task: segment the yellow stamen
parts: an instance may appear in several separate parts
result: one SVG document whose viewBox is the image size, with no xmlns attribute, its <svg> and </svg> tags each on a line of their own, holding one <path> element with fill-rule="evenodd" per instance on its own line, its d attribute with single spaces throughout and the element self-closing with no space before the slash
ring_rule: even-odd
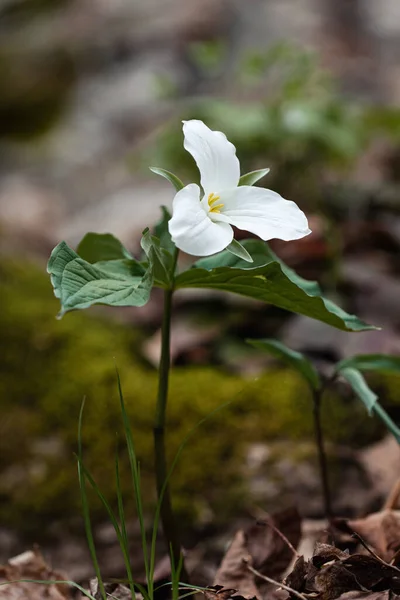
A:
<svg viewBox="0 0 400 600">
<path fill-rule="evenodd" d="M 210 193 L 208 197 L 208 203 L 210 210 L 210 212 L 216 213 L 220 213 L 220 209 L 225 205 L 223 203 L 217 204 L 215 203 L 220 200 L 220 196 L 217 195 L 213 193 Z"/>
</svg>

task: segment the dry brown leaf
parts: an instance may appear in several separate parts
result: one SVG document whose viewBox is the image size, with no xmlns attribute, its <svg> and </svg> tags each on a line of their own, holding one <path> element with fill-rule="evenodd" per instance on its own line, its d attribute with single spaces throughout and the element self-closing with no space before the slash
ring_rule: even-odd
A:
<svg viewBox="0 0 400 600">
<path fill-rule="evenodd" d="M 65 584 L 42 584 L 19 581 L 28 579 L 48 581 L 49 580 L 65 580 L 66 577 L 52 570 L 46 563 L 42 555 L 38 550 L 26 552 L 10 560 L 6 565 L 0 566 L 0 584 L 5 584 L 0 586 L 0 600 L 43 600 L 69 600 L 73 598 L 70 588 Z"/>
<path fill-rule="evenodd" d="M 320 568 L 325 564 L 335 560 L 346 559 L 350 554 L 341 550 L 332 545 L 326 543 L 316 542 L 312 559 L 312 563 L 315 567 Z"/>
<path fill-rule="evenodd" d="M 132 600 L 132 596 L 131 592 L 129 588 L 122 584 L 116 583 L 105 583 L 104 586 L 106 594 L 116 600 Z M 97 578 L 93 578 L 90 582 L 89 586 L 90 592 L 97 600 L 102 600 L 102 596 L 100 591 Z M 139 592 L 136 596 L 136 600 L 143 600 L 143 596 Z"/>
<path fill-rule="evenodd" d="M 319 600 L 335 600 L 340 597 L 347 598 L 347 594 L 356 592 L 368 594 L 388 590 L 393 594 L 398 594 L 400 590 L 400 571 L 396 567 L 386 563 L 377 556 L 369 554 L 349 554 L 348 550 L 344 552 L 334 546 L 323 543 L 316 543 L 313 557 L 306 563 L 299 558 L 296 562 L 292 572 L 288 576 L 285 582 L 290 588 L 307 596 L 317 594 Z M 350 595 L 347 600 L 352 600 Z"/>
<path fill-rule="evenodd" d="M 372 547 L 379 556 L 386 561 L 390 562 L 400 547 L 400 510 L 385 510 L 372 514 L 362 519 L 348 520 L 347 525 L 363 539 L 368 545 Z"/>
<path fill-rule="evenodd" d="M 304 589 L 306 579 L 307 571 L 307 565 L 305 561 L 303 556 L 299 556 L 294 565 L 292 570 L 290 574 L 285 578 L 284 583 L 295 591 L 302 592 Z M 291 594 L 292 599 L 297 598 Z"/>
<path fill-rule="evenodd" d="M 297 509 L 290 508 L 266 517 L 263 521 L 259 521 L 245 531 L 248 551 L 252 558 L 252 566 L 263 574 L 275 579 L 279 578 L 284 572 L 292 561 L 294 557 L 294 553 L 289 544 L 295 548 L 298 546 L 301 536 L 301 519 Z"/>
<path fill-rule="evenodd" d="M 354 574 L 350 571 L 339 561 L 331 563 L 328 563 L 321 568 L 315 576 L 313 580 L 312 591 L 318 592 L 320 600 L 334 600 L 346 592 L 355 590 L 360 591 L 367 591 L 364 587 L 359 584 Z"/>
<path fill-rule="evenodd" d="M 374 592 L 367 592 L 353 591 L 347 592 L 338 597 L 337 600 L 400 600 L 400 596 L 396 594 L 391 593 L 389 589 L 384 591 Z"/>
<path fill-rule="evenodd" d="M 276 580 L 280 577 L 293 559 L 295 552 L 293 547 L 297 547 L 301 534 L 301 519 L 296 509 L 288 509 L 272 515 L 267 515 L 263 521 L 259 521 L 244 531 L 240 530 L 236 535 L 229 547 L 213 582 L 226 588 L 232 588 L 245 597 L 260 596 L 260 591 L 256 585 L 254 576 L 247 567 L 246 562 L 252 566 L 260 573 Z"/>
<path fill-rule="evenodd" d="M 245 561 L 251 561 L 251 557 L 248 550 L 246 536 L 243 530 L 239 530 L 236 534 L 223 559 L 214 579 L 214 585 L 219 585 L 230 590 L 235 590 L 245 598 L 260 597 L 259 591 L 254 580 L 254 576 L 248 569 Z"/>
<path fill-rule="evenodd" d="M 392 580 L 394 573 L 393 569 L 383 564 L 371 555 L 353 554 L 341 563 L 354 574 L 360 584 L 364 587 L 370 590 L 379 585 L 380 588 L 389 589 L 392 584 Z"/>
<path fill-rule="evenodd" d="M 203 591 L 203 595 L 205 596 L 206 600 L 228 600 L 232 599 L 237 600 L 246 600 L 243 596 L 239 594 L 237 590 L 233 588 L 225 588 L 220 585 L 213 585 L 215 586 L 210 586 Z"/>
</svg>

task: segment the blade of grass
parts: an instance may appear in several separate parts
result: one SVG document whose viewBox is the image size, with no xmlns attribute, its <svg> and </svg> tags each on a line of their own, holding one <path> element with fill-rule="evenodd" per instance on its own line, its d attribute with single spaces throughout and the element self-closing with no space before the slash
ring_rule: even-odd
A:
<svg viewBox="0 0 400 600">
<path fill-rule="evenodd" d="M 86 477 L 82 465 L 82 429 L 83 413 L 85 402 L 85 398 L 84 398 L 81 406 L 78 424 L 78 478 L 80 490 L 83 516 L 87 541 L 93 565 L 98 582 L 100 593 L 103 600 L 107 600 L 106 594 L 97 557 L 90 517 L 89 505 L 86 490 Z"/>
<path fill-rule="evenodd" d="M 180 588 L 181 590 L 190 589 L 194 592 L 199 591 L 201 592 L 208 589 L 207 587 L 203 587 L 180 582 Z M 164 587 L 173 585 L 172 584 L 172 582 L 166 582 L 154 588 L 154 591 L 158 591 Z"/>
<path fill-rule="evenodd" d="M 116 487 L 118 510 L 121 532 L 121 549 L 123 553 L 130 589 L 132 594 L 132 598 L 135 598 L 135 590 L 132 572 L 130 564 L 129 545 L 126 527 L 125 515 L 120 480 L 119 467 L 118 448 L 116 449 L 115 462 Z"/>
<path fill-rule="evenodd" d="M 145 588 L 139 584 L 134 582 L 130 563 L 128 546 L 114 513 L 111 507 L 92 476 L 83 463 L 81 463 L 81 467 L 83 474 L 97 495 L 107 513 L 116 533 L 119 544 L 120 545 L 127 574 L 129 586 L 134 598 L 135 592 L 135 587 L 137 587 L 144 596 L 145 598 L 147 597 Z"/>
<path fill-rule="evenodd" d="M 194 590 L 185 594 L 178 596 L 178 600 L 183 600 L 183 599 L 194 595 L 198 593 L 199 592 L 201 593 L 203 590 L 203 588 L 199 588 L 199 589 Z M 204 589 L 206 589 L 205 587 Z"/>
<path fill-rule="evenodd" d="M 175 566 L 175 562 L 172 547 L 170 548 L 171 566 L 172 592 L 172 600 L 178 600 L 179 594 L 179 582 L 180 574 L 182 569 L 183 561 L 183 554 L 180 555 L 179 562 L 177 566 Z"/>
<path fill-rule="evenodd" d="M 116 489 L 118 506 L 118 510 L 121 532 L 124 542 L 126 548 L 128 548 L 128 538 L 126 528 L 125 515 L 122 495 L 120 477 L 119 469 L 119 465 L 118 448 L 117 448 L 115 456 L 115 465 L 116 485 Z"/>
<path fill-rule="evenodd" d="M 121 409 L 123 424 L 127 445 L 129 461 L 132 475 L 134 492 L 137 514 L 139 521 L 143 553 L 144 566 L 148 585 L 150 587 L 150 576 L 147 543 L 141 494 L 140 477 L 140 473 L 134 445 L 132 433 L 128 417 L 126 411 L 119 373 L 118 369 L 116 368 L 118 387 Z M 152 598 L 152 591 L 149 587 L 148 592 L 149 597 Z"/>
<path fill-rule="evenodd" d="M 80 585 L 72 581 L 68 580 L 45 580 L 23 579 L 13 580 L 0 583 L 0 587 L 1 586 L 7 585 L 15 583 L 30 583 L 46 585 L 68 585 L 77 589 L 85 596 L 91 600 L 96 600 L 96 598 L 92 595 Z"/>
</svg>

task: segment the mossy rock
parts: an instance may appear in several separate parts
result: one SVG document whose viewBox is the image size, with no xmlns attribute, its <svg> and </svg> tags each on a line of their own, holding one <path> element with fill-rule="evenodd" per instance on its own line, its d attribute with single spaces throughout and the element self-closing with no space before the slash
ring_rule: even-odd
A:
<svg viewBox="0 0 400 600">
<path fill-rule="evenodd" d="M 124 450 L 115 368 L 117 363 L 140 460 L 146 511 L 154 505 L 152 423 L 155 405 L 156 373 L 140 356 L 139 349 L 145 334 L 139 330 L 105 318 L 105 311 L 92 311 L 70 313 L 59 322 L 54 318 L 59 308 L 44 269 L 3 258 L 0 268 L 0 326 L 3 338 L 3 352 L 0 367 L 0 395 L 2 410 L 0 426 L 0 519 L 25 530 L 40 531 L 44 522 L 81 515 L 75 458 L 78 417 L 82 399 L 86 395 L 83 434 L 84 455 L 88 466 L 108 498 L 115 498 L 114 456 L 117 443 L 116 431 L 120 437 L 122 482 L 125 498 L 133 500 L 126 454 Z M 312 439 L 311 405 L 307 389 L 296 373 L 286 370 L 273 370 L 256 379 L 246 379 L 211 367 L 178 367 L 172 371 L 168 415 L 168 444 L 170 459 L 174 456 L 185 435 L 202 419 L 221 405 L 229 403 L 193 432 L 182 454 L 172 480 L 174 503 L 181 517 L 192 522 L 205 509 L 211 509 L 220 521 L 227 519 L 248 503 L 242 466 L 248 443 L 278 439 Z M 325 404 L 324 417 L 327 434 L 333 440 L 359 445 L 380 435 L 382 430 L 378 420 L 368 418 L 360 404 L 331 397 Z M 92 504 L 94 518 L 105 515 L 94 498 Z"/>
</svg>

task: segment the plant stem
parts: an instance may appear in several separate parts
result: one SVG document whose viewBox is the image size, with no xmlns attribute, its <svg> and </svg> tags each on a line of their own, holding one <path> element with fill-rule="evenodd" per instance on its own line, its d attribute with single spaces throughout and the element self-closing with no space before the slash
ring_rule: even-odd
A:
<svg viewBox="0 0 400 600">
<path fill-rule="evenodd" d="M 314 426 L 315 438 L 317 447 L 319 464 L 322 488 L 324 505 L 324 510 L 326 518 L 331 521 L 333 514 L 331 502 L 331 496 L 329 482 L 327 462 L 324 445 L 324 441 L 321 420 L 321 411 L 322 389 L 317 390 L 313 390 L 313 408 Z"/>
<path fill-rule="evenodd" d="M 162 495 L 160 511 L 160 517 L 167 546 L 171 551 L 174 563 L 179 564 L 181 560 L 181 548 L 180 539 L 172 507 L 169 484 L 165 485 L 168 475 L 165 445 L 165 431 L 166 411 L 168 395 L 170 364 L 170 339 L 172 304 L 173 288 L 173 281 L 177 258 L 177 251 L 173 263 L 172 283 L 170 288 L 164 291 L 164 305 L 163 312 L 161 353 L 158 378 L 158 390 L 154 429 L 155 466 L 157 493 L 159 501 Z M 182 564 L 181 581 L 187 581 L 186 572 Z"/>
</svg>

